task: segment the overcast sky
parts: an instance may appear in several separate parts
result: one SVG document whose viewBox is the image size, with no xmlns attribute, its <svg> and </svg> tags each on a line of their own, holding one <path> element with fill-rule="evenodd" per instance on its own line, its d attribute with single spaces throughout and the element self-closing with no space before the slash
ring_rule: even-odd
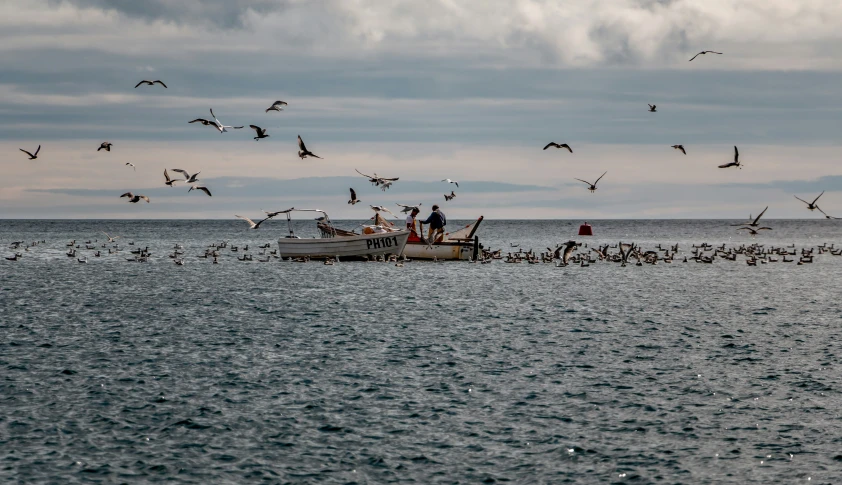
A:
<svg viewBox="0 0 842 485">
<path fill-rule="evenodd" d="M 319 206 L 337 219 L 369 216 L 368 204 L 440 203 L 450 218 L 720 218 L 742 219 L 770 205 L 766 218 L 816 217 L 792 196 L 811 200 L 825 189 L 820 205 L 829 214 L 842 216 L 842 3 L 837 0 L 556 0 L 205 0 L 29 0 L 0 3 L 0 218 L 232 218 L 234 213 L 259 214 L 261 209 Z M 163 168 L 197 171 L 214 196 L 163 187 Z M 222 134 L 188 120 L 208 116 L 211 107 L 225 124 L 262 125 L 271 137 L 256 142 L 249 128 Z M 387 193 L 371 186 L 353 170 L 401 178 Z M 297 158 L 296 136 L 300 134 L 321 160 Z M 151 196 L 151 204 L 129 204 L 117 197 L 126 190 Z M 716 168 L 733 158 L 733 145 L 739 145 L 743 170 Z M 574 178 L 593 180 L 608 170 L 595 195 Z M 549 141 L 570 143 L 575 153 L 541 149 Z M 277 98 L 290 103 L 283 112 L 263 112 Z M 161 79 L 170 87 L 133 86 L 142 79 Z M 363 204 L 348 206 L 348 187 L 355 187 Z M 38 160 L 30 161 L 18 148 L 32 151 L 41 144 Z M 704 48 L 723 53 L 688 59 Z M 95 150 L 106 139 L 114 144 L 111 152 Z M 444 178 L 460 180 L 459 188 L 438 181 Z M 683 143 L 687 156 L 669 147 Z M 458 197 L 443 203 L 452 188 Z M 657 113 L 649 113 L 647 103 L 657 104 Z"/>
</svg>

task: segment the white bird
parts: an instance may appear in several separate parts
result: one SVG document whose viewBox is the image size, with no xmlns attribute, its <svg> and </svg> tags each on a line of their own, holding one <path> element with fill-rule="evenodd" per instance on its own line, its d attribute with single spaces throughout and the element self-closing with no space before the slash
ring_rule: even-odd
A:
<svg viewBox="0 0 842 485">
<path fill-rule="evenodd" d="M 41 147 L 41 145 L 40 144 L 34 153 L 34 154 L 29 152 L 29 151 L 22 149 L 18 149 L 21 151 L 25 153 L 30 157 L 29 160 L 34 160 L 36 159 Z"/>
<path fill-rule="evenodd" d="M 257 222 L 255 222 L 249 218 L 244 216 L 236 215 L 234 216 L 236 217 L 245 220 L 250 225 L 250 229 L 258 229 L 261 224 L 267 220 L 272 218 L 272 216 L 269 216 Z"/>
<path fill-rule="evenodd" d="M 194 184 L 195 185 L 191 185 L 190 189 L 188 190 L 188 194 L 190 191 L 197 190 L 204 191 L 208 196 L 212 196 L 210 191 L 207 187 L 203 186 L 199 186 Z"/>
<path fill-rule="evenodd" d="M 458 181 L 452 180 L 448 178 L 441 181 L 454 184 L 458 187 L 459 187 L 459 185 Z"/>
<path fill-rule="evenodd" d="M 417 208 L 420 212 L 420 207 L 422 204 L 420 203 L 416 205 L 406 205 L 397 203 L 395 204 L 402 208 L 401 211 L 403 213 L 408 213 Z"/>
<path fill-rule="evenodd" d="M 164 88 L 168 87 L 160 80 L 151 81 L 147 80 L 143 80 L 138 83 L 135 87 L 136 88 L 143 84 L 152 86 L 155 84 L 159 84 L 163 86 Z"/>
<path fill-rule="evenodd" d="M 279 107 L 283 105 L 284 106 L 289 104 L 283 101 L 279 100 L 273 103 L 270 107 L 265 110 L 265 112 L 274 111 L 283 111 L 283 109 Z"/>
<path fill-rule="evenodd" d="M 231 126 L 222 124 L 214 114 L 212 109 L 209 110 L 211 114 L 214 119 L 214 123 L 219 132 L 222 133 L 227 132 L 227 128 L 237 129 L 241 129 L 245 126 Z"/>
<path fill-rule="evenodd" d="M 118 239 L 122 236 L 111 236 L 109 235 L 103 231 L 101 231 L 107 238 L 108 242 L 111 243 L 115 242 L 116 240 L 117 239 Z"/>
<path fill-rule="evenodd" d="M 201 172 L 195 172 L 197 173 L 191 175 L 186 171 L 182 169 L 173 169 L 174 172 L 178 172 L 182 174 L 185 178 L 185 182 L 188 183 L 194 183 L 198 181 L 199 181 L 197 177 Z"/>
<path fill-rule="evenodd" d="M 136 168 L 134 164 L 129 162 L 126 162 L 125 164 L 126 166 L 130 166 L 132 167 L 135 172 L 136 170 Z"/>
<path fill-rule="evenodd" d="M 375 206 L 371 205 L 370 207 L 376 212 L 378 212 L 382 211 L 387 212 L 396 218 L 398 217 L 387 208 L 383 206 Z"/>
<path fill-rule="evenodd" d="M 693 56 L 689 61 L 691 61 L 693 60 L 700 55 L 704 55 L 708 53 L 719 54 L 721 55 L 722 53 L 709 50 L 704 50 L 706 51 L 702 51 Z"/>
</svg>

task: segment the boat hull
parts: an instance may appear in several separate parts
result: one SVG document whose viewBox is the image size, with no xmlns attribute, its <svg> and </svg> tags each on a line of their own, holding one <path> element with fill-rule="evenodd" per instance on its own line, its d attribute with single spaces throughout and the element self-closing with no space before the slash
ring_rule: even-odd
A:
<svg viewBox="0 0 842 485">
<path fill-rule="evenodd" d="M 400 255 L 403 251 L 409 235 L 407 230 L 392 232 L 328 238 L 299 239 L 293 238 L 280 238 L 278 242 L 280 257 L 287 257 L 333 258 L 337 256 L 340 260 L 357 259 L 370 259 L 383 255 Z"/>
<path fill-rule="evenodd" d="M 422 242 L 410 242 L 406 244 L 403 251 L 403 255 L 410 259 L 447 260 L 470 260 L 475 257 L 475 252 L 476 242 L 472 241 L 470 242 L 467 241 L 463 242 L 445 242 L 430 245 Z"/>
</svg>

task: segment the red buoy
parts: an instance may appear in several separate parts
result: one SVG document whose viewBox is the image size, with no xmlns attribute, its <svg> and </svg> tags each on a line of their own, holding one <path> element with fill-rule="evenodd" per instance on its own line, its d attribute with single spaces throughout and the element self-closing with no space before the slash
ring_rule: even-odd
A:
<svg viewBox="0 0 842 485">
<path fill-rule="evenodd" d="M 580 226 L 579 229 L 578 235 L 581 236 L 593 236 L 592 226 L 586 222 Z"/>
</svg>

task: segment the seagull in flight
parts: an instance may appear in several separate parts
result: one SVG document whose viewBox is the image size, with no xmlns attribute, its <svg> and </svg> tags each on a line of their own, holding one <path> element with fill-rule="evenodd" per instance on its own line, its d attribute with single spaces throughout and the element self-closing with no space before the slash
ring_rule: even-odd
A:
<svg viewBox="0 0 842 485">
<path fill-rule="evenodd" d="M 671 147 L 677 150 L 679 150 L 685 155 L 686 155 L 686 151 L 683 145 L 672 145 Z"/>
<path fill-rule="evenodd" d="M 565 148 L 571 153 L 574 153 L 569 145 L 565 143 L 559 144 L 555 142 L 549 142 L 542 150 L 546 150 L 551 147 L 554 147 L 558 149 Z"/>
<path fill-rule="evenodd" d="M 354 205 L 359 202 L 361 202 L 357 197 L 355 190 L 352 188 L 350 188 L 350 199 L 347 204 Z"/>
<path fill-rule="evenodd" d="M 255 125 L 249 125 L 250 127 L 251 128 L 255 130 L 256 134 L 254 138 L 256 141 L 262 138 L 266 138 L 270 136 L 266 134 L 266 129 L 260 127 Z"/>
<path fill-rule="evenodd" d="M 408 213 L 415 209 L 417 209 L 420 211 L 419 207 L 423 204 L 420 203 L 414 206 L 410 205 L 405 205 L 397 203 L 395 204 L 402 208 L 401 211 L 403 213 Z"/>
<path fill-rule="evenodd" d="M 244 126 L 233 126 L 223 125 L 218 119 L 213 112 L 211 107 L 210 112 L 214 119 L 213 123 L 220 133 L 224 133 L 227 132 L 227 128 L 238 129 L 242 129 Z"/>
<path fill-rule="evenodd" d="M 203 186 L 200 186 L 193 184 L 188 191 L 188 193 L 191 191 L 196 190 L 200 190 L 204 192 L 209 196 L 212 196 L 210 191 L 207 187 Z"/>
<path fill-rule="evenodd" d="M 166 168 L 164 172 L 165 181 L 165 185 L 170 186 L 168 187 L 173 187 L 175 183 L 181 181 L 179 180 L 170 178 L 170 177 Z"/>
<path fill-rule="evenodd" d="M 375 212 L 379 212 L 382 211 L 387 212 L 397 218 L 397 216 L 387 208 L 383 206 L 378 206 L 370 205 L 370 206 Z"/>
<path fill-rule="evenodd" d="M 650 104 L 648 104 L 649 108 L 649 112 L 656 112 L 656 105 Z"/>
<path fill-rule="evenodd" d="M 322 158 L 309 151 L 306 147 L 300 135 L 298 135 L 298 142 L 299 150 L 298 155 L 302 160 L 309 156 L 321 159 Z"/>
<path fill-rule="evenodd" d="M 737 146 L 734 146 L 735 153 L 734 157 L 734 161 L 732 162 L 717 166 L 719 167 L 717 168 L 728 168 L 734 166 L 735 166 L 741 169 L 743 167 L 742 166 L 739 160 L 739 154 Z"/>
<path fill-rule="evenodd" d="M 744 223 L 738 224 L 734 224 L 734 226 L 745 226 L 756 227 L 759 225 L 759 221 L 768 209 L 768 205 L 758 216 L 751 221 Z"/>
<path fill-rule="evenodd" d="M 100 231 L 107 237 L 107 241 L 108 243 L 112 243 L 116 241 L 116 239 L 118 239 L 122 236 L 111 236 L 104 232 L 105 231 Z"/>
<path fill-rule="evenodd" d="M 111 147 L 113 144 L 109 142 L 102 142 L 100 146 L 97 150 L 98 151 L 104 149 L 109 152 L 111 151 Z"/>
<path fill-rule="evenodd" d="M 41 145 L 40 144 L 34 153 L 34 154 L 29 152 L 29 151 L 22 149 L 18 149 L 21 151 L 25 153 L 30 157 L 29 160 L 34 160 L 36 159 L 41 147 Z"/>
<path fill-rule="evenodd" d="M 135 87 L 136 88 L 142 85 L 148 85 L 152 86 L 155 84 L 159 84 L 165 88 L 167 88 L 167 86 L 160 80 L 151 81 L 147 80 L 143 80 L 138 83 Z"/>
<path fill-rule="evenodd" d="M 128 197 L 128 202 L 132 203 L 136 203 L 140 201 L 141 200 L 145 200 L 148 204 L 150 201 L 149 197 L 140 194 L 136 195 L 131 192 L 126 192 L 119 197 Z"/>
<path fill-rule="evenodd" d="M 132 167 L 135 172 L 136 170 L 136 168 L 134 164 L 130 162 L 126 162 L 125 164 L 126 166 L 130 166 Z"/>
<path fill-rule="evenodd" d="M 235 215 L 235 217 L 245 220 L 250 225 L 250 229 L 254 229 L 254 230 L 258 229 L 261 224 L 267 220 L 272 218 L 273 216 L 271 215 L 257 222 L 252 221 L 250 218 L 238 215 Z"/>
<path fill-rule="evenodd" d="M 191 175 L 186 171 L 182 169 L 173 169 L 174 172 L 178 172 L 182 174 L 185 178 L 185 183 L 189 183 L 191 184 L 199 181 L 197 177 L 201 172 L 195 172 L 197 173 Z"/>
<path fill-rule="evenodd" d="M 215 123 L 206 119 L 198 118 L 188 122 L 189 123 L 194 123 L 198 122 L 206 126 L 212 125 L 215 126 Z"/>
<path fill-rule="evenodd" d="M 808 202 L 796 196 L 794 197 L 797 199 L 807 204 L 807 208 L 811 211 L 812 211 L 819 208 L 816 204 L 817 200 L 824 194 L 824 191 L 811 202 Z"/>
<path fill-rule="evenodd" d="M 454 191 L 452 191 L 450 195 L 446 194 L 444 194 L 445 201 L 449 201 L 453 199 L 456 195 Z"/>
<path fill-rule="evenodd" d="M 459 185 L 458 181 L 452 180 L 448 178 L 449 179 L 445 179 L 441 181 L 444 182 L 455 184 L 458 189 Z"/>
<path fill-rule="evenodd" d="M 387 189 L 392 185 L 392 183 L 399 180 L 399 178 L 387 178 L 378 176 L 375 172 L 373 176 L 367 175 L 356 169 L 357 173 L 369 179 L 369 182 L 376 186 L 381 186 L 381 189 L 385 191 Z"/>
<path fill-rule="evenodd" d="M 289 104 L 283 101 L 279 100 L 273 103 L 270 107 L 265 110 L 265 112 L 274 111 L 283 111 L 283 109 L 279 106 L 285 106 Z"/>
<path fill-rule="evenodd" d="M 709 50 L 704 50 L 706 51 L 702 51 L 693 56 L 689 61 L 693 61 L 694 59 L 700 55 L 704 55 L 708 53 L 718 54 L 721 55 L 722 53 Z"/>
<path fill-rule="evenodd" d="M 593 194 L 597 189 L 597 185 L 599 181 L 603 178 L 606 173 L 607 175 L 607 171 L 606 171 L 593 183 L 580 179 L 576 178 L 575 180 L 577 180 L 585 183 L 589 185 L 588 190 L 592 192 Z"/>
<path fill-rule="evenodd" d="M 760 227 L 756 229 L 755 229 L 748 227 L 744 227 L 737 229 L 737 231 L 742 230 L 748 230 L 750 235 L 752 236 L 756 236 L 760 230 L 772 230 L 772 228 L 768 227 Z"/>
</svg>

